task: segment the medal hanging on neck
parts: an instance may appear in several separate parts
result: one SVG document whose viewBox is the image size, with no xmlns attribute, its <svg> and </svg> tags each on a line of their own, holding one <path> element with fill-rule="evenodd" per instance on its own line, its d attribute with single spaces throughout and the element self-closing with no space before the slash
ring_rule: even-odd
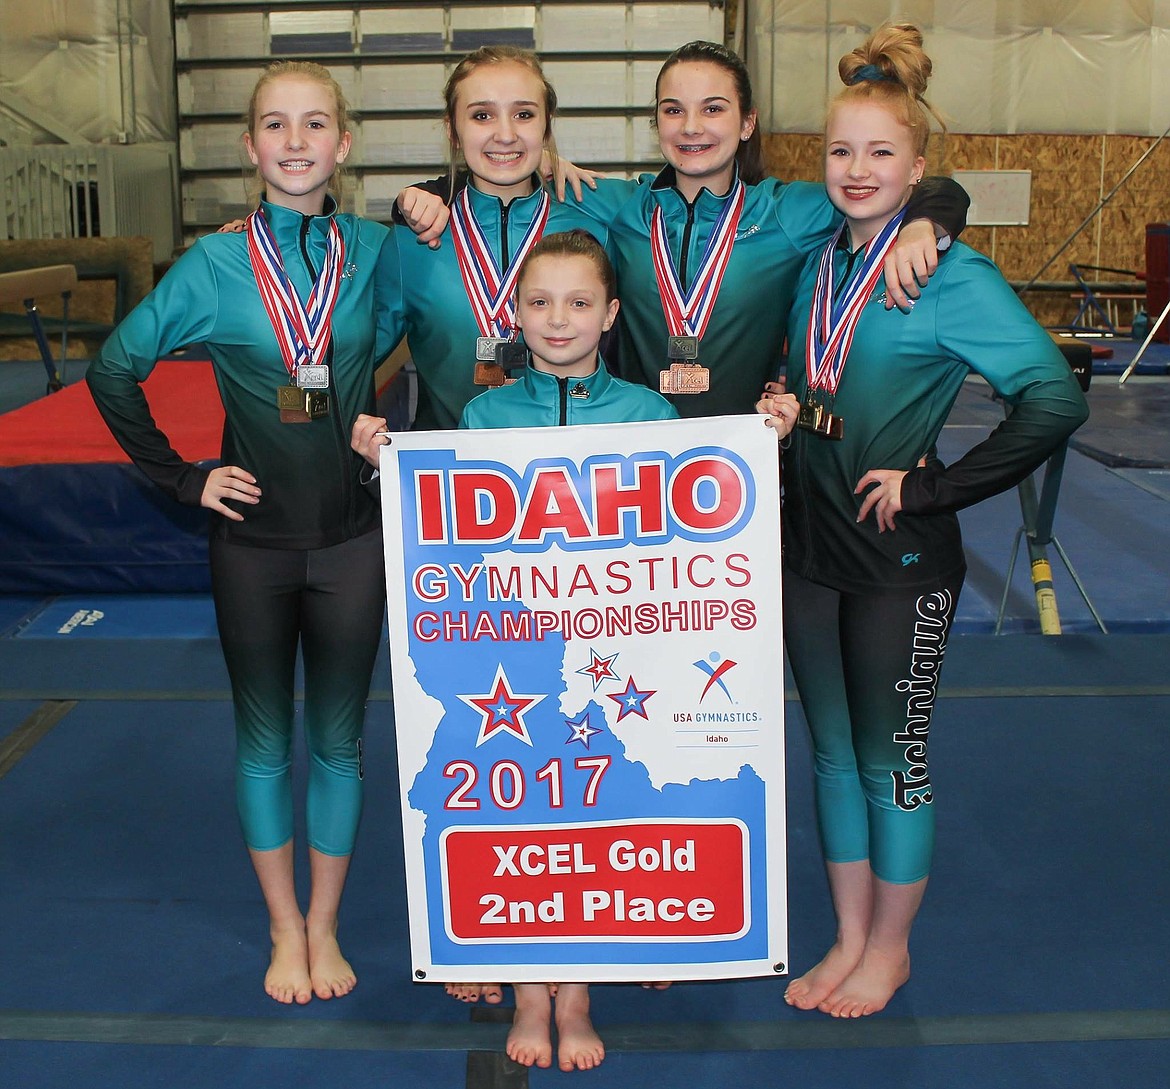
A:
<svg viewBox="0 0 1170 1089">
<path fill-rule="evenodd" d="M 261 298 L 273 329 L 289 376 L 289 382 L 277 388 L 277 405 L 282 423 L 305 423 L 329 414 L 329 367 L 324 362 L 331 337 L 331 317 L 336 304 L 344 259 L 344 244 L 336 220 L 331 220 L 323 266 L 312 288 L 307 306 L 303 305 L 285 270 L 279 247 L 261 211 L 257 209 L 247 217 L 248 253 Z"/>
<path fill-rule="evenodd" d="M 839 440 L 843 438 L 843 419 L 831 411 L 859 319 L 883 270 L 885 258 L 894 245 L 904 212 L 898 212 L 866 246 L 864 257 L 834 301 L 833 278 L 833 256 L 846 225 L 842 224 L 821 255 L 811 305 L 806 338 L 806 367 L 807 389 L 805 400 L 799 410 L 796 426 L 827 438 Z"/>
<path fill-rule="evenodd" d="M 474 381 L 476 385 L 499 386 L 506 383 L 508 371 L 526 365 L 527 350 L 516 341 L 515 306 L 513 296 L 520 267 L 532 248 L 542 236 L 548 219 L 551 203 L 548 193 L 541 189 L 535 215 L 506 269 L 502 274 L 471 208 L 469 188 L 465 188 L 451 208 L 451 232 L 461 276 L 480 334 L 476 341 Z"/>
<path fill-rule="evenodd" d="M 660 392 L 664 394 L 698 394 L 708 391 L 710 383 L 709 369 L 698 363 L 699 345 L 708 324 L 729 262 L 745 200 L 746 190 L 743 182 L 737 181 L 716 222 L 689 290 L 684 293 L 668 242 L 662 207 L 655 208 L 651 225 L 651 252 L 661 302 L 668 329 L 667 354 L 668 369 L 660 371 Z"/>
</svg>

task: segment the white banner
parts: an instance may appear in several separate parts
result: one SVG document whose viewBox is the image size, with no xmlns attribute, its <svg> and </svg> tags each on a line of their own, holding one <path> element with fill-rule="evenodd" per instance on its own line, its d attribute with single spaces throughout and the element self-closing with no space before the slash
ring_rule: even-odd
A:
<svg viewBox="0 0 1170 1089">
<path fill-rule="evenodd" d="M 783 709 L 777 449 L 774 435 L 757 416 L 666 422 L 394 435 L 381 461 L 390 640 L 414 979 L 432 981 L 647 981 L 769 975 L 787 970 L 787 938 Z"/>
</svg>

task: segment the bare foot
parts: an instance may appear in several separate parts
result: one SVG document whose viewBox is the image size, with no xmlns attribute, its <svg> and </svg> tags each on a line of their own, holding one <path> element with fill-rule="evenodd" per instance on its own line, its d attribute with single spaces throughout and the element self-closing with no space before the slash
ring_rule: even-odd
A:
<svg viewBox="0 0 1170 1089">
<path fill-rule="evenodd" d="M 467 1003 L 475 1003 L 482 997 L 486 1003 L 496 1005 L 503 1000 L 502 984 L 460 983 L 448 983 L 444 985 L 446 993 L 457 1000 Z"/>
<path fill-rule="evenodd" d="M 802 976 L 791 981 L 785 991 L 785 1002 L 802 1010 L 823 1009 L 822 1003 L 839 987 L 860 962 L 864 946 L 860 944 L 855 953 L 838 940 L 819 963 Z"/>
<path fill-rule="evenodd" d="M 274 928 L 271 932 L 272 945 L 270 965 L 266 974 L 264 984 L 266 993 L 275 1000 L 284 1004 L 306 1004 L 312 999 L 312 986 L 309 968 L 307 938 L 303 925 L 278 931 Z"/>
<path fill-rule="evenodd" d="M 348 995 L 356 985 L 356 974 L 341 952 L 336 937 L 336 923 L 329 927 L 311 930 L 308 935 L 308 964 L 313 993 L 321 1000 Z"/>
<path fill-rule="evenodd" d="M 855 1018 L 869 1015 L 883 1010 L 893 995 L 910 977 L 910 958 L 905 951 L 889 955 L 868 947 L 858 965 L 838 987 L 819 1004 L 818 1008 L 823 1012 L 842 1018 Z"/>
<path fill-rule="evenodd" d="M 529 1067 L 549 1068 L 552 1062 L 552 1047 L 550 1029 L 551 1004 L 545 984 L 515 984 L 516 1008 L 513 1024 L 506 1041 L 506 1054 L 516 1063 Z"/>
<path fill-rule="evenodd" d="M 561 1071 L 584 1070 L 593 1069 L 603 1061 L 605 1054 L 604 1044 L 594 1028 L 589 1015 L 588 984 L 561 984 L 558 989 L 555 1011 L 558 1039 L 558 1061 Z"/>
</svg>

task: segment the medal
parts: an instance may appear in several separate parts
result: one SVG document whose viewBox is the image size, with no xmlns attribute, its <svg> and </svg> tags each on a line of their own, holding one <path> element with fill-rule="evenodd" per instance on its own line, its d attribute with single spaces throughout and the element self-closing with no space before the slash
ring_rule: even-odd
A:
<svg viewBox="0 0 1170 1089">
<path fill-rule="evenodd" d="M 735 241 L 735 235 L 745 201 L 745 185 L 737 180 L 711 233 L 689 290 L 684 293 L 669 245 L 661 206 L 655 209 L 651 225 L 651 253 L 662 307 L 668 330 L 667 353 L 669 369 L 660 372 L 660 392 L 676 394 L 696 394 L 706 392 L 710 384 L 709 371 L 698 364 L 699 344 L 711 317 L 721 282 L 726 271 Z"/>
<path fill-rule="evenodd" d="M 329 383 L 329 366 L 321 364 L 305 364 L 298 367 L 296 377 L 297 385 L 302 389 L 328 389 Z"/>
<path fill-rule="evenodd" d="M 795 427 L 814 432 L 818 430 L 824 412 L 822 404 L 807 401 L 800 406 Z"/>
<path fill-rule="evenodd" d="M 501 338 L 486 336 L 481 336 L 476 339 L 475 360 L 482 362 L 494 362 L 496 346 L 503 342 Z"/>
<path fill-rule="evenodd" d="M 668 337 L 667 358 L 668 362 L 681 361 L 692 361 L 698 359 L 699 340 L 698 336 L 682 335 L 672 335 Z"/>
<path fill-rule="evenodd" d="M 710 371 L 705 367 L 695 364 L 672 362 L 669 369 L 660 371 L 660 394 L 700 394 L 708 391 L 710 383 Z"/>
<path fill-rule="evenodd" d="M 481 228 L 473 216 L 469 189 L 464 189 L 450 208 L 451 235 L 467 297 L 480 332 L 476 342 L 474 380 L 476 384 L 493 386 L 504 384 L 504 370 L 527 364 L 527 351 L 515 341 L 515 305 L 513 297 L 520 267 L 530 251 L 543 234 L 551 204 L 549 194 L 542 190 L 536 212 L 507 267 L 502 273 Z"/>
<path fill-rule="evenodd" d="M 898 212 L 866 246 L 863 260 L 834 299 L 833 282 L 833 257 L 846 225 L 842 224 L 821 254 L 811 303 L 806 339 L 806 377 L 808 392 L 798 414 L 796 426 L 829 439 L 843 439 L 843 418 L 828 410 L 817 395 L 827 396 L 830 405 L 836 395 L 858 322 L 882 273 L 885 257 L 893 247 L 905 210 Z"/>
<path fill-rule="evenodd" d="M 329 412 L 329 395 L 325 391 L 313 389 L 305 389 L 292 385 L 283 385 L 277 388 L 277 405 L 281 422 L 290 424 L 305 423 L 327 416 Z"/>
<path fill-rule="evenodd" d="M 287 423 L 301 423 L 327 415 L 329 410 L 329 366 L 319 361 L 326 359 L 332 334 L 331 319 L 337 301 L 345 254 L 344 243 L 336 220 L 330 220 L 325 259 L 311 290 L 307 306 L 303 305 L 285 270 L 281 252 L 260 208 L 247 216 L 246 227 L 249 258 L 260 294 L 291 382 L 278 388 L 277 405 L 281 421 Z"/>
<path fill-rule="evenodd" d="M 476 361 L 473 375 L 474 384 L 481 386 L 494 387 L 503 385 L 505 381 L 504 369 L 499 364 Z"/>
</svg>

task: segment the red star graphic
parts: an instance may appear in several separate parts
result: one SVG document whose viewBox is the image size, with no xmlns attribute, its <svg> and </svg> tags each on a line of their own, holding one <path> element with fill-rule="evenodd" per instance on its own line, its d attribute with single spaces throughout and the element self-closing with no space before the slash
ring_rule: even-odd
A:
<svg viewBox="0 0 1170 1089">
<path fill-rule="evenodd" d="M 524 720 L 524 714 L 546 697 L 542 694 L 524 694 L 511 692 L 501 663 L 497 668 L 491 692 L 474 695 L 458 695 L 460 700 L 483 715 L 476 743 L 477 748 L 502 731 L 531 746 L 532 740 Z"/>
<path fill-rule="evenodd" d="M 591 660 L 588 666 L 578 669 L 576 673 L 589 676 L 593 683 L 594 692 L 604 680 L 617 680 L 618 678 L 612 667 L 618 656 L 617 652 L 607 657 L 600 656 L 591 647 L 590 652 Z"/>
</svg>

